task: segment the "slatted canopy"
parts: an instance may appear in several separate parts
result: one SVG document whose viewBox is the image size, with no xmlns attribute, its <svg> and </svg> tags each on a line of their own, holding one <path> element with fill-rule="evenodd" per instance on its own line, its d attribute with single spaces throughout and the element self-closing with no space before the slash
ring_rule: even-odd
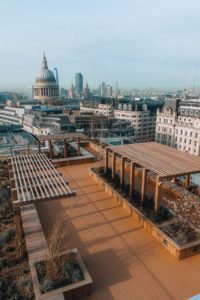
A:
<svg viewBox="0 0 200 300">
<path fill-rule="evenodd" d="M 34 154 L 30 155 L 21 155 L 11 156 L 10 161 L 9 170 L 10 168 L 10 178 L 12 190 L 12 194 L 14 195 L 14 204 L 24 205 L 32 203 L 36 201 L 41 201 L 60 198 L 67 197 L 71 196 L 75 194 L 69 187 L 66 181 L 62 178 L 61 174 L 57 171 L 49 159 L 43 154 Z"/>
<path fill-rule="evenodd" d="M 80 139 L 84 139 L 86 138 L 84 134 L 75 132 L 70 133 L 55 134 L 49 135 L 42 135 L 38 137 L 39 142 L 50 141 L 50 140 L 55 141 L 66 140 L 70 140 L 70 141 L 78 138 Z"/>
<path fill-rule="evenodd" d="M 155 142 L 145 143 L 131 144 L 120 146 L 112 146 L 107 148 L 116 153 L 132 162 L 133 162 L 142 167 L 143 167 L 159 176 L 161 178 L 168 178 L 177 176 L 193 174 L 200 173 L 200 157 L 195 156 L 169 147 Z"/>
</svg>

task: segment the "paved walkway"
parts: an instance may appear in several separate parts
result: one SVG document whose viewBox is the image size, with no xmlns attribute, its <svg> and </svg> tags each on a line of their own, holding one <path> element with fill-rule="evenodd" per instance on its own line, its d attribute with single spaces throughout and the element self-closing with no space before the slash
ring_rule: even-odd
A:
<svg viewBox="0 0 200 300">
<path fill-rule="evenodd" d="M 36 205 L 43 228 L 46 235 L 63 213 L 65 217 L 66 229 L 64 241 L 60 247 L 62 250 L 74 247 L 78 248 L 83 259 L 94 282 L 94 293 L 87 299 L 102 300 L 111 300 L 115 299 L 126 300 L 161 300 L 186 299 L 200 292 L 200 254 L 182 261 L 178 261 L 173 257 L 143 229 L 142 225 L 132 217 L 100 188 L 88 175 L 88 170 L 92 165 L 82 165 L 59 168 L 63 175 L 69 182 L 71 188 L 76 190 L 77 196 L 61 200 L 54 200 L 50 202 L 44 202 Z M 70 216 L 71 222 L 69 227 L 69 225 L 67 216 Z"/>
</svg>

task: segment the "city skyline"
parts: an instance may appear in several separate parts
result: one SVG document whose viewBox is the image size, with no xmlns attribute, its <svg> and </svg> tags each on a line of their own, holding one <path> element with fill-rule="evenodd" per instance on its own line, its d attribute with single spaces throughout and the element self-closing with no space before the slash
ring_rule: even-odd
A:
<svg viewBox="0 0 200 300">
<path fill-rule="evenodd" d="M 19 1 L 1 1 L 0 8 L 3 13 L 0 22 L 1 54 L 0 73 L 0 90 L 21 90 L 25 91 L 28 86 L 32 86 L 40 69 L 41 57 L 44 49 L 48 57 L 50 69 L 58 68 L 60 83 L 60 87 L 69 87 L 74 80 L 75 73 L 81 72 L 91 88 L 97 88 L 102 81 L 114 86 L 117 81 L 122 89 L 142 88 L 151 86 L 157 88 L 185 88 L 189 82 L 194 82 L 194 70 L 200 59 L 199 25 L 200 21 L 198 15 L 200 3 L 195 0 L 191 5 L 187 0 L 173 2 L 161 3 L 157 0 L 147 3 L 143 1 L 134 1 L 124 0 L 123 5 L 117 0 L 108 0 L 104 6 L 102 1 L 96 1 L 87 0 L 83 2 L 79 1 L 75 4 L 70 2 L 61 0 L 57 3 L 51 1 L 41 3 L 37 0 L 31 3 L 23 0 Z M 196 76 L 197 86 L 200 82 L 198 67 Z"/>
</svg>

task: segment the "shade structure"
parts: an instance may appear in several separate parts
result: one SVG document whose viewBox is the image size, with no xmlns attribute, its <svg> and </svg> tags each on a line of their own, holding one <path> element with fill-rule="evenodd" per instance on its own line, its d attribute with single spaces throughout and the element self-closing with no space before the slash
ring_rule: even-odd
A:
<svg viewBox="0 0 200 300">
<path fill-rule="evenodd" d="M 10 159 L 9 169 L 10 173 L 10 179 L 13 199 L 15 204 L 24 205 L 32 203 L 36 201 L 43 201 L 52 199 L 56 199 L 71 196 L 75 194 L 70 188 L 67 182 L 63 179 L 61 175 L 56 169 L 49 159 L 43 154 L 34 154 L 30 155 L 20 155 L 12 156 Z"/>
<path fill-rule="evenodd" d="M 39 142 L 50 141 L 50 140 L 53 141 L 70 140 L 68 141 L 74 140 L 79 138 L 80 139 L 86 139 L 86 136 L 84 134 L 76 132 L 73 132 L 69 133 L 54 134 L 48 135 L 42 135 L 38 137 Z"/>
<path fill-rule="evenodd" d="M 172 148 L 165 145 L 159 144 L 155 142 L 151 142 L 147 143 L 131 144 L 119 146 L 112 146 L 107 149 L 121 156 L 132 162 L 133 162 L 139 166 L 143 167 L 159 176 L 161 179 L 191 174 L 200 173 L 200 157 L 195 156 Z"/>
</svg>

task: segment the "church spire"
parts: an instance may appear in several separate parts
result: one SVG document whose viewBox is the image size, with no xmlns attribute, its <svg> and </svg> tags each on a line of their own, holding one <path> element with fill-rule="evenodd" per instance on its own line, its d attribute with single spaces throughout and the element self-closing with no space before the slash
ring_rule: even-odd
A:
<svg viewBox="0 0 200 300">
<path fill-rule="evenodd" d="M 42 65 L 42 69 L 48 69 L 47 60 L 46 59 L 45 52 L 43 52 L 43 58 Z"/>
</svg>

